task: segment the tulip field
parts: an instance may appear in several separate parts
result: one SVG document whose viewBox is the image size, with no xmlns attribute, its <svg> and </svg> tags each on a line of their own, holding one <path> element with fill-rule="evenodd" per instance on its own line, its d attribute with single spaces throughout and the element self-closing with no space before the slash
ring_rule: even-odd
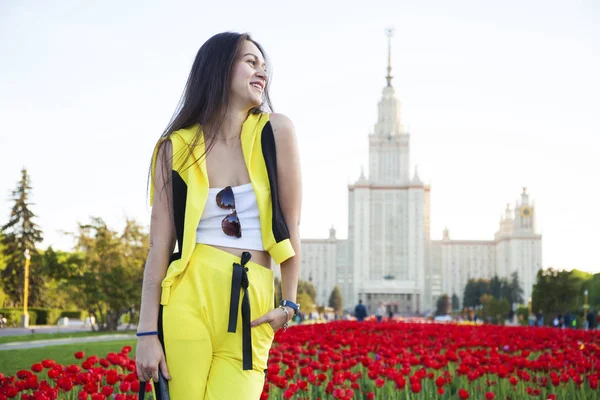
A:
<svg viewBox="0 0 600 400">
<path fill-rule="evenodd" d="M 277 332 L 270 356 L 267 377 L 261 399 L 568 399 L 600 399 L 598 392 L 600 353 L 600 331 L 526 327 L 508 327 L 489 325 L 438 324 L 425 321 L 395 321 L 337 321 L 321 324 L 297 325 L 284 332 Z M 74 354 L 72 364 L 62 365 L 48 359 L 32 365 L 30 369 L 18 371 L 15 376 L 0 376 L 0 400 L 7 399 L 136 399 L 139 386 L 135 371 L 135 362 L 129 355 L 131 348 L 127 346 L 107 355 L 89 355 L 78 352 Z"/>
</svg>

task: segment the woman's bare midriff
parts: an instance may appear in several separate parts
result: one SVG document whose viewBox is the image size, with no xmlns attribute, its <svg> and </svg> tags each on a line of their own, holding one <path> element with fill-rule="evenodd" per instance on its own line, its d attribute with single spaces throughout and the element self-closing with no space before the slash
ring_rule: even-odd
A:
<svg viewBox="0 0 600 400">
<path fill-rule="evenodd" d="M 210 246 L 226 252 L 238 256 L 236 257 L 241 257 L 242 253 L 246 251 L 250 253 L 252 257 L 250 261 L 254 263 L 258 264 L 266 268 L 271 269 L 271 259 L 270 254 L 266 251 L 253 250 L 249 250 L 212 245 Z"/>
</svg>

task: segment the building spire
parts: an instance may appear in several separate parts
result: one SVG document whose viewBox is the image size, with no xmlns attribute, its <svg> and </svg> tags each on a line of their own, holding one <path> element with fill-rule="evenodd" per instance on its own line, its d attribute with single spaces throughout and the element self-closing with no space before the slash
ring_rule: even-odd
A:
<svg viewBox="0 0 600 400">
<path fill-rule="evenodd" d="M 385 31 L 386 35 L 388 38 L 388 63 L 386 81 L 387 79 L 387 86 L 391 86 L 391 81 L 393 77 L 391 74 L 392 67 L 391 66 L 391 39 L 394 34 L 394 29 L 392 28 L 386 28 Z"/>
</svg>

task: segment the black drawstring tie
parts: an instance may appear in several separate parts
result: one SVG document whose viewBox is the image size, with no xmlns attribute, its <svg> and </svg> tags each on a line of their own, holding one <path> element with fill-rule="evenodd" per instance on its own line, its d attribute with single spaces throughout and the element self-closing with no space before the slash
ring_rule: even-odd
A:
<svg viewBox="0 0 600 400">
<path fill-rule="evenodd" d="M 252 370 L 252 354 L 251 331 L 250 323 L 251 321 L 249 295 L 247 290 L 249 286 L 249 281 L 247 272 L 248 268 L 245 266 L 252 256 L 249 252 L 243 252 L 241 258 L 241 265 L 237 263 L 233 263 L 232 285 L 231 290 L 230 307 L 228 332 L 235 333 L 236 329 L 240 292 L 243 288 L 244 292 L 242 300 L 242 339 L 243 361 L 243 370 Z"/>
</svg>

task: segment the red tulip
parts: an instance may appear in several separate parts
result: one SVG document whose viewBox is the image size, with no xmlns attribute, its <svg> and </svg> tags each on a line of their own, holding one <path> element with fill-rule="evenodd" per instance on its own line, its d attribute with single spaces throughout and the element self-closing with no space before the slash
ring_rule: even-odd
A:
<svg viewBox="0 0 600 400">
<path fill-rule="evenodd" d="M 102 389 L 102 393 L 107 397 L 108 397 L 113 394 L 114 390 L 115 389 L 111 386 L 103 386 Z"/>
<path fill-rule="evenodd" d="M 416 382 L 411 385 L 411 391 L 414 393 L 419 393 L 421 390 L 421 384 L 418 382 Z"/>
<path fill-rule="evenodd" d="M 74 357 L 77 359 L 83 359 L 85 355 L 83 351 L 79 351 L 79 352 L 74 353 Z"/>
<path fill-rule="evenodd" d="M 38 373 L 42 371 L 44 368 L 42 364 L 36 363 L 31 366 L 31 370 L 34 372 Z"/>
<path fill-rule="evenodd" d="M 122 381 L 119 386 L 119 390 L 122 392 L 126 392 L 130 390 L 131 386 L 130 382 L 126 381 Z"/>
</svg>

